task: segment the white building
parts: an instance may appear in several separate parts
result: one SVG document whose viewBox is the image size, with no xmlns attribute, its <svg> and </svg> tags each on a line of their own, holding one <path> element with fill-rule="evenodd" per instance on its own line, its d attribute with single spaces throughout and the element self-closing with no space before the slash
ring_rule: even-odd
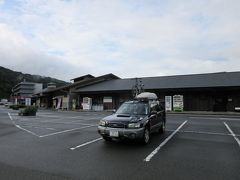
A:
<svg viewBox="0 0 240 180">
<path fill-rule="evenodd" d="M 38 83 L 28 82 L 24 81 L 16 85 L 12 88 L 12 102 L 13 100 L 15 104 L 23 104 L 30 105 L 31 103 L 31 99 L 30 99 L 32 95 L 37 93 L 43 90 L 43 85 L 42 83 Z"/>
</svg>

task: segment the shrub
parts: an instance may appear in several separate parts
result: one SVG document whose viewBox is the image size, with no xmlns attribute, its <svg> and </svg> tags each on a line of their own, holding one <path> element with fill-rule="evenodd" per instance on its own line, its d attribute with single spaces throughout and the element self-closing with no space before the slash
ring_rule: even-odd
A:
<svg viewBox="0 0 240 180">
<path fill-rule="evenodd" d="M 37 113 L 38 108 L 34 106 L 28 106 L 24 108 L 25 109 L 20 110 L 19 115 L 26 116 L 36 116 L 36 111 Z"/>
<path fill-rule="evenodd" d="M 23 105 L 11 105 L 8 107 L 14 110 L 19 110 L 21 108 L 25 108 L 27 106 Z"/>
</svg>

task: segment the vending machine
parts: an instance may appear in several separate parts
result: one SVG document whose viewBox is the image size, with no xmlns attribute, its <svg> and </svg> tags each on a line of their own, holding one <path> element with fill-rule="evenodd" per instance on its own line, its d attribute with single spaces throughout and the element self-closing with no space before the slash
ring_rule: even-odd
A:
<svg viewBox="0 0 240 180">
<path fill-rule="evenodd" d="M 184 109 L 183 95 L 174 95 L 173 98 L 173 111 L 182 112 Z"/>
<path fill-rule="evenodd" d="M 83 110 L 91 110 L 92 108 L 92 98 L 86 97 L 84 97 L 83 100 L 82 104 Z"/>
</svg>

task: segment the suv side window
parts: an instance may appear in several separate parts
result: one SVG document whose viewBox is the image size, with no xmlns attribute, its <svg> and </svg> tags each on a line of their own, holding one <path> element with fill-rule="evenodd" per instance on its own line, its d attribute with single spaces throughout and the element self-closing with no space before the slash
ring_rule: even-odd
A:
<svg viewBox="0 0 240 180">
<path fill-rule="evenodd" d="M 160 111 L 163 111 L 164 109 L 163 105 L 161 104 L 159 104 Z"/>
<path fill-rule="evenodd" d="M 156 108 L 157 113 L 158 112 L 161 111 L 160 107 L 157 103 Z"/>
</svg>

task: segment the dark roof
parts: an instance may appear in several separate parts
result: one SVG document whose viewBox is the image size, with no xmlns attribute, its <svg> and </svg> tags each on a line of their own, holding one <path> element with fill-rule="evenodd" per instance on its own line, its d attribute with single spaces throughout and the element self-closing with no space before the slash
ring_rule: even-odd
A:
<svg viewBox="0 0 240 180">
<path fill-rule="evenodd" d="M 224 87 L 235 87 L 240 86 L 240 72 L 220 72 L 218 73 L 199 74 L 183 75 L 169 76 L 149 77 L 145 77 L 141 78 L 142 82 L 144 85 L 144 89 L 165 89 L 188 88 L 201 88 Z M 90 92 L 111 91 L 118 91 L 131 90 L 135 83 L 135 78 L 131 78 L 129 79 L 115 79 L 84 87 L 77 90 L 76 92 Z"/>
<path fill-rule="evenodd" d="M 111 73 L 110 73 L 108 74 L 107 74 L 100 76 L 89 79 L 83 79 L 82 81 L 78 81 L 74 83 L 66 85 L 52 89 L 48 89 L 44 91 L 41 92 L 43 93 L 47 93 L 59 91 L 67 91 L 71 88 L 75 88 L 77 89 L 85 86 L 90 85 L 97 83 L 98 83 L 109 80 L 115 79 L 119 79 L 119 77 Z"/>
<path fill-rule="evenodd" d="M 71 79 L 72 80 L 75 82 L 80 81 L 85 79 L 89 79 L 94 78 L 94 76 L 90 74 L 89 74 L 75 78 Z"/>
</svg>

